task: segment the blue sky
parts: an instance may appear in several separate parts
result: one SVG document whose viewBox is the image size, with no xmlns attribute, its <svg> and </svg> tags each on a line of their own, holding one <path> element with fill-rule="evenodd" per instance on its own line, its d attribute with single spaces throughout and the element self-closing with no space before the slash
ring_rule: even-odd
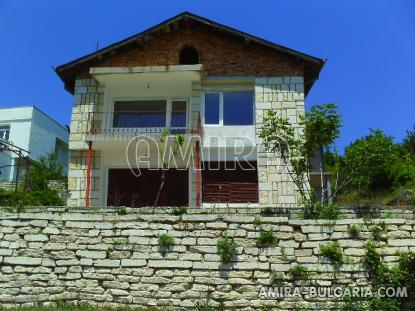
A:
<svg viewBox="0 0 415 311">
<path fill-rule="evenodd" d="M 307 109 L 317 103 L 332 102 L 339 105 L 344 125 L 337 147 L 341 150 L 353 140 L 368 133 L 368 128 L 378 128 L 395 137 L 397 141 L 402 139 L 415 122 L 414 78 L 415 66 L 415 1 L 384 0 L 362 1 L 353 0 L 345 1 L 201 1 L 157 1 L 38 1 L 0 0 L 0 58 L 2 62 L 0 80 L 0 106 L 35 105 L 63 124 L 69 124 L 72 101 L 72 96 L 64 90 L 62 83 L 51 67 L 62 64 L 95 50 L 97 42 L 102 47 L 139 32 L 183 11 L 190 11 L 194 13 L 274 42 L 328 60 L 320 76 L 306 100 Z"/>
</svg>

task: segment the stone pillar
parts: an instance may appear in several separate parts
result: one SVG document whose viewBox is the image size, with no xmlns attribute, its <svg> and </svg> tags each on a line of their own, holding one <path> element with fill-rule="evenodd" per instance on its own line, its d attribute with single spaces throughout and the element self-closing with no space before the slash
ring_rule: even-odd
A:
<svg viewBox="0 0 415 311">
<path fill-rule="evenodd" d="M 85 206 L 87 166 L 87 150 L 86 137 L 88 126 L 88 118 L 90 112 L 97 112 L 94 116 L 94 120 L 102 120 L 104 93 L 104 88 L 98 84 L 96 80 L 90 78 L 86 79 L 79 78 L 75 81 L 74 102 L 72 112 L 69 141 L 69 158 L 68 181 L 68 188 L 69 194 L 67 206 Z M 100 150 L 94 150 L 91 172 L 91 185 L 90 206 L 96 206 L 99 204 L 100 164 Z"/>
<path fill-rule="evenodd" d="M 197 129 L 199 124 L 199 116 L 201 112 L 201 86 L 200 82 L 193 81 L 192 84 L 192 92 L 190 100 L 189 108 L 190 116 L 190 127 L 193 129 Z M 189 171 L 189 207 L 196 207 L 197 186 L 196 183 L 196 163 L 194 162 L 195 150 L 194 151 L 195 145 L 195 141 L 191 141 L 191 145 L 193 149 L 192 152 L 192 158 L 190 162 Z"/>
<path fill-rule="evenodd" d="M 256 126 L 256 141 L 258 148 L 258 172 L 259 184 L 260 206 L 273 206 L 281 204 L 286 204 L 299 203 L 299 194 L 284 164 L 278 155 L 267 152 L 263 143 L 259 136 L 264 118 L 267 114 L 268 110 L 277 110 L 277 115 L 287 119 L 296 129 L 297 136 L 301 129 L 299 116 L 304 114 L 305 110 L 304 105 L 304 81 L 302 76 L 285 76 L 283 77 L 259 77 L 255 79 L 255 104 Z"/>
</svg>

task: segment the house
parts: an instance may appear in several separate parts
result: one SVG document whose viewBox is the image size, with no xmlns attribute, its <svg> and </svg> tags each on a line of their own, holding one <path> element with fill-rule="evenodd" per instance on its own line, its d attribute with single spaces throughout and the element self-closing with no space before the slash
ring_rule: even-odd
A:
<svg viewBox="0 0 415 311">
<path fill-rule="evenodd" d="M 260 129 L 268 109 L 274 109 L 289 120 L 297 131 L 301 130 L 298 117 L 304 113 L 304 99 L 317 79 L 324 64 L 323 60 L 270 42 L 190 13 L 184 12 L 136 35 L 55 68 L 67 91 L 74 95 L 69 144 L 70 153 L 68 183 L 71 195 L 68 204 L 72 206 L 101 206 L 110 205 L 139 206 L 191 206 L 195 207 L 224 206 L 269 206 L 298 203 L 298 194 L 285 166 L 277 155 L 268 153 L 259 136 Z M 162 137 L 167 132 L 174 136 L 182 135 L 184 141 L 180 148 L 180 160 L 174 159 L 174 166 L 166 165 L 165 154 L 160 150 L 168 144 Z"/>
<path fill-rule="evenodd" d="M 19 162 L 19 154 L 3 148 L 0 154 L 0 180 L 5 181 L 11 181 L 15 180 L 18 166 L 20 172 L 25 168 L 26 162 L 23 157 L 37 161 L 40 157 L 54 154 L 67 172 L 68 154 L 68 146 L 69 134 L 68 129 L 61 125 L 52 118 L 34 106 L 19 106 L 21 107 L 0 108 L 0 139 L 1 146 L 8 145 L 15 151 L 22 150 L 21 156 Z"/>
</svg>

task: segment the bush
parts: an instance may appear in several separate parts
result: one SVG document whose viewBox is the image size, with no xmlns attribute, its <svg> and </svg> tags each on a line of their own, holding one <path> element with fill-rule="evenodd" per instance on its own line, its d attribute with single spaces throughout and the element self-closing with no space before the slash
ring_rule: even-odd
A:
<svg viewBox="0 0 415 311">
<path fill-rule="evenodd" d="M 217 248 L 219 255 L 220 253 L 221 260 L 222 262 L 227 263 L 231 261 L 236 255 L 237 253 L 237 249 L 238 245 L 236 244 L 232 238 L 228 237 L 225 232 L 223 237 L 218 240 L 217 244 Z"/>
<path fill-rule="evenodd" d="M 288 273 L 293 279 L 297 280 L 301 280 L 308 279 L 309 276 L 309 272 L 307 267 L 303 265 L 296 265 L 289 270 Z"/>
<path fill-rule="evenodd" d="M 272 285 L 274 285 L 282 283 L 284 280 L 284 274 L 282 272 L 276 271 L 272 271 L 271 276 L 271 277 L 270 281 Z"/>
<path fill-rule="evenodd" d="M 262 217 L 263 216 L 269 217 L 274 215 L 274 212 L 272 207 L 266 207 L 262 208 L 260 213 Z"/>
<path fill-rule="evenodd" d="M 303 219 L 318 219 L 337 220 L 340 216 L 341 215 L 339 207 L 337 205 L 329 204 L 328 204 L 315 203 L 305 208 L 304 208 L 301 215 Z"/>
<path fill-rule="evenodd" d="M 342 249 L 337 241 L 333 242 L 322 245 L 320 245 L 320 254 L 323 256 L 327 257 L 330 261 L 336 265 L 341 265 L 343 262 L 343 253 Z"/>
<path fill-rule="evenodd" d="M 48 188 L 41 190 L 37 190 L 29 192 L 23 193 L 21 190 L 16 193 L 17 202 L 16 200 L 16 205 L 25 206 L 60 206 L 65 205 L 63 201 L 56 190 L 52 190 Z M 13 206 L 15 202 L 14 200 L 15 196 L 14 191 L 8 191 L 0 189 L 0 206 Z"/>
<path fill-rule="evenodd" d="M 159 238 L 159 246 L 163 248 L 169 248 L 175 244 L 174 242 L 174 238 L 168 234 L 161 234 Z"/>
<path fill-rule="evenodd" d="M 385 222 L 383 221 L 378 224 L 372 227 L 370 231 L 371 231 L 372 236 L 375 241 L 381 241 L 386 239 L 384 235 L 387 233 L 387 226 Z"/>
<path fill-rule="evenodd" d="M 353 239 L 358 239 L 360 236 L 360 229 L 358 225 L 354 224 L 352 225 L 350 225 L 347 230 L 350 237 L 355 238 Z"/>
<path fill-rule="evenodd" d="M 260 234 L 257 240 L 257 246 L 262 247 L 271 246 L 273 245 L 278 241 L 271 230 L 262 230 L 261 228 L 260 233 Z"/>
<path fill-rule="evenodd" d="M 187 208 L 183 206 L 179 207 L 173 208 L 172 213 L 173 215 L 178 216 L 182 215 L 187 213 Z"/>
</svg>

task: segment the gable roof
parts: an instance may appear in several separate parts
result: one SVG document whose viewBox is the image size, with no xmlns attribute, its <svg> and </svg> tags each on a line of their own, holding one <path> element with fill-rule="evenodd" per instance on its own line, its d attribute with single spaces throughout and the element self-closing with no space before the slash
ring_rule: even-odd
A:
<svg viewBox="0 0 415 311">
<path fill-rule="evenodd" d="M 229 35 L 241 38 L 246 42 L 252 42 L 261 45 L 303 61 L 307 65 L 304 73 L 305 79 L 308 83 L 305 82 L 305 92 L 307 94 L 313 84 L 318 78 L 320 72 L 325 62 L 324 60 L 274 43 L 227 26 L 189 12 L 183 12 L 150 28 L 132 36 L 74 60 L 53 68 L 65 85 L 65 89 L 73 94 L 75 76 L 77 71 L 85 64 L 89 62 L 101 59 L 106 56 L 112 56 L 118 50 L 126 50 L 130 48 L 137 47 L 137 43 L 141 44 L 151 38 L 164 33 L 163 31 L 168 30 L 176 25 L 181 21 L 198 23 L 211 28 L 224 32 Z"/>
</svg>

